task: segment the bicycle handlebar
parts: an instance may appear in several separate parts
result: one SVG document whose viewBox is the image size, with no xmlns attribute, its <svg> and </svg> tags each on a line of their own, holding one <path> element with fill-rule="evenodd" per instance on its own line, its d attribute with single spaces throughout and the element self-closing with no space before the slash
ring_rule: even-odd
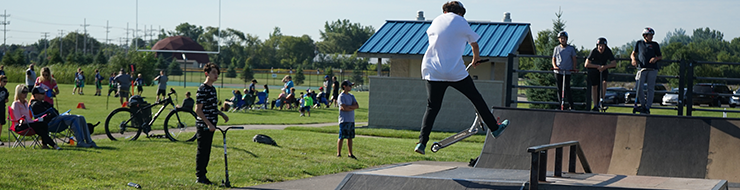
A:
<svg viewBox="0 0 740 190">
<path fill-rule="evenodd" d="M 233 129 L 244 129 L 244 127 L 238 126 L 232 126 L 230 127 L 225 128 L 227 129 L 223 129 L 219 127 L 216 127 L 216 129 L 221 131 L 222 133 L 226 133 L 228 130 Z"/>
<path fill-rule="evenodd" d="M 175 92 L 174 88 L 171 88 L 169 93 L 167 95 L 169 96 L 173 94 L 176 94 L 176 90 Z"/>
</svg>

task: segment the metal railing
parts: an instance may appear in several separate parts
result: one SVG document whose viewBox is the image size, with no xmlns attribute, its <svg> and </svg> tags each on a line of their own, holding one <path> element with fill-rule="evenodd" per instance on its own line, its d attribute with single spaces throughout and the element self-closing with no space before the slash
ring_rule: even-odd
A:
<svg viewBox="0 0 740 190">
<path fill-rule="evenodd" d="M 720 81 L 724 83 L 729 82 L 740 82 L 740 78 L 714 77 L 705 77 L 695 76 L 695 67 L 703 64 L 718 65 L 727 65 L 740 66 L 740 63 L 699 61 L 685 60 L 662 60 L 658 63 L 664 65 L 675 63 L 679 64 L 679 74 L 674 76 L 666 75 L 658 75 L 657 78 L 662 79 L 678 79 L 678 104 L 674 107 L 656 106 L 651 109 L 665 109 L 676 110 L 678 116 L 684 115 L 684 107 L 687 116 L 691 116 L 693 111 L 719 112 L 740 113 L 739 109 L 731 110 L 706 109 L 694 108 L 693 101 L 693 97 L 697 95 L 707 95 L 723 97 L 737 97 L 737 95 L 726 93 L 699 93 L 693 91 L 694 81 L 697 80 Z M 546 104 L 556 105 L 560 102 L 524 101 L 519 101 L 512 97 L 512 92 L 519 88 L 530 89 L 557 89 L 553 86 L 544 86 L 518 85 L 516 79 L 512 78 L 506 83 L 505 104 L 508 108 L 513 103 Z M 524 55 L 508 54 L 507 76 L 513 76 L 513 73 L 530 73 L 549 74 L 553 71 L 529 70 L 520 70 L 514 69 L 514 58 L 546 58 L 550 60 L 551 56 L 531 55 Z M 636 74 L 628 73 L 610 73 L 609 76 L 626 77 L 634 77 Z M 578 102 L 574 105 L 585 105 L 590 108 L 592 102 L 590 95 L 586 95 L 586 102 Z M 587 83 L 586 87 L 571 87 L 572 90 L 585 90 L 590 94 L 592 84 Z M 610 107 L 632 107 L 635 105 L 604 104 Z M 617 58 L 616 61 L 631 61 L 631 59 L 621 58 Z M 667 93 L 670 91 L 654 91 L 657 93 Z M 581 75 L 586 73 L 585 72 L 577 72 L 573 74 Z M 635 93 L 635 90 L 622 91 Z M 584 60 L 584 57 L 578 57 L 579 60 Z M 653 97 L 659 99 L 663 97 Z"/>
<path fill-rule="evenodd" d="M 530 174 L 529 190 L 537 190 L 540 181 L 546 182 L 547 166 L 547 151 L 550 149 L 556 149 L 555 155 L 554 176 L 557 177 L 562 177 L 563 151 L 563 147 L 569 147 L 568 173 L 576 173 L 576 156 L 578 157 L 585 173 L 592 173 L 589 165 L 578 141 L 568 141 L 566 142 L 529 147 L 528 150 L 532 155 Z"/>
</svg>

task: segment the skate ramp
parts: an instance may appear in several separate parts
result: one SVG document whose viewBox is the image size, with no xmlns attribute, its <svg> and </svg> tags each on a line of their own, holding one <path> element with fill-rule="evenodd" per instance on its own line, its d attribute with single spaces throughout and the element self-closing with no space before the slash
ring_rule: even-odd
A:
<svg viewBox="0 0 740 190">
<path fill-rule="evenodd" d="M 337 186 L 337 190 L 368 190 L 385 189 L 422 190 L 435 189 L 458 190 L 484 189 L 515 190 L 528 189 L 529 170 L 495 169 L 460 167 L 448 167 L 436 165 L 407 163 L 377 169 L 355 172 L 346 175 L 342 182 Z M 659 189 L 714 190 L 727 189 L 727 180 L 718 180 L 638 176 L 633 176 L 606 174 L 565 174 L 563 178 L 548 177 L 546 182 L 539 182 L 539 189 L 589 189 L 593 190 L 610 189 Z"/>
<path fill-rule="evenodd" d="M 500 138 L 494 139 L 488 136 L 475 168 L 513 169 L 526 170 L 530 168 L 531 155 L 525 150 L 531 146 L 575 140 L 580 142 L 586 157 L 594 173 L 609 174 L 714 179 L 724 179 L 734 183 L 740 183 L 740 164 L 736 164 L 740 154 L 740 119 L 639 115 L 601 113 L 589 112 L 568 112 L 548 110 L 538 110 L 511 108 L 495 108 L 495 116 L 511 120 L 511 124 Z M 548 170 L 553 171 L 554 149 L 548 152 Z M 577 172 L 584 172 L 578 163 Z M 565 154 L 563 160 L 568 160 L 568 154 Z M 564 168 L 568 168 L 566 162 Z"/>
</svg>

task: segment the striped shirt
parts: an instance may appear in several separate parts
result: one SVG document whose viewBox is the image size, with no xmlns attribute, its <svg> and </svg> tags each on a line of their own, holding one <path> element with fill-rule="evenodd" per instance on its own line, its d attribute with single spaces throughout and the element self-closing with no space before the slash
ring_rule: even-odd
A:
<svg viewBox="0 0 740 190">
<path fill-rule="evenodd" d="M 217 125 L 218 119 L 218 114 L 219 112 L 218 107 L 218 103 L 217 92 L 215 87 L 204 84 L 201 84 L 196 93 L 196 103 L 202 105 L 203 112 L 205 116 L 213 125 Z M 205 129 L 209 127 L 206 124 L 202 119 L 203 118 L 197 117 L 196 125 L 198 128 Z"/>
</svg>

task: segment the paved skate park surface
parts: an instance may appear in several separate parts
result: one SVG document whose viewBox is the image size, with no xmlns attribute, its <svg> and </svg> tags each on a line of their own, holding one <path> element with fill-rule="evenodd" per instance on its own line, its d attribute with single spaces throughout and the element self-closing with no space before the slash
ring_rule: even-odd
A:
<svg viewBox="0 0 740 190">
<path fill-rule="evenodd" d="M 568 141 L 579 141 L 593 173 L 585 173 L 579 163 L 576 172 L 565 174 L 561 177 L 553 177 L 554 150 L 548 152 L 548 174 L 545 182 L 540 182 L 540 189 L 725 189 L 740 190 L 740 165 L 735 164 L 740 152 L 740 119 L 639 115 L 519 109 L 515 108 L 496 108 L 495 115 L 512 121 L 506 132 L 498 139 L 487 138 L 479 160 L 472 169 L 466 163 L 444 162 L 416 162 L 388 165 L 367 169 L 299 180 L 249 187 L 245 189 L 527 189 L 531 159 L 528 147 Z M 563 160 L 569 160 L 566 153 Z"/>
</svg>

